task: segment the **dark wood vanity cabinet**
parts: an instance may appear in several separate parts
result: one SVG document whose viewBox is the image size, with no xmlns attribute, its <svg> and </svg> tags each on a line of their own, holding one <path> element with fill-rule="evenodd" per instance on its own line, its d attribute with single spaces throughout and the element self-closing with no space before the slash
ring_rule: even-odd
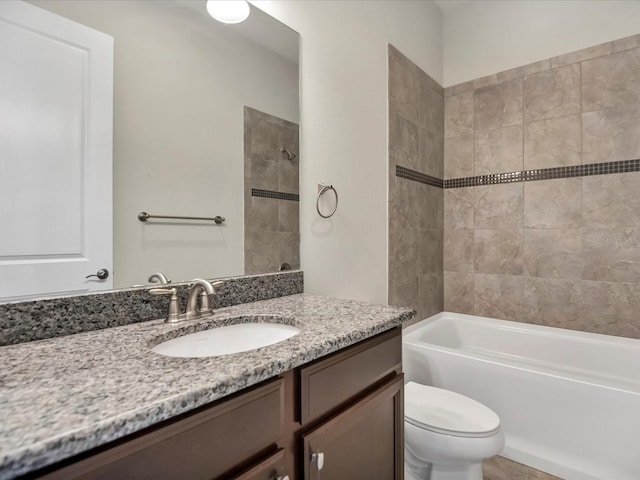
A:
<svg viewBox="0 0 640 480">
<path fill-rule="evenodd" d="M 399 375 L 339 414 L 301 436 L 303 451 L 303 479 L 308 480 L 335 479 L 365 480 L 372 479 L 403 479 L 403 377 Z"/>
<path fill-rule="evenodd" d="M 155 427 L 133 435 L 97 451 L 43 476 L 50 480 L 86 479 L 99 480 L 130 479 L 169 479 L 210 480 L 215 478 L 251 480 L 274 480 L 284 471 L 283 452 L 278 452 L 276 445 L 283 433 L 284 415 L 284 380 L 279 378 L 268 381 L 225 400 L 186 414 Z"/>
<path fill-rule="evenodd" d="M 300 383 L 301 428 L 299 432 L 300 478 L 307 480 L 335 479 L 364 480 L 399 480 L 403 478 L 404 417 L 403 412 L 403 376 L 401 372 L 401 334 L 399 328 L 382 334 L 299 369 Z"/>
<path fill-rule="evenodd" d="M 403 379 L 401 371 L 401 329 L 397 328 L 381 334 L 214 403 L 113 443 L 30 476 L 49 479 L 181 479 L 292 480 L 399 480 L 403 478 Z"/>
</svg>

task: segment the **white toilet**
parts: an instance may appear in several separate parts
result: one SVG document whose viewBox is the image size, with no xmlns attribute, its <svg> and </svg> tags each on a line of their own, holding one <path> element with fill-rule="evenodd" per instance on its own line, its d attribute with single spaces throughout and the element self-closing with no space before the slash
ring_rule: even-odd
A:
<svg viewBox="0 0 640 480">
<path fill-rule="evenodd" d="M 505 441 L 499 418 L 491 409 L 474 400 L 454 392 L 409 381 L 405 386 L 405 480 L 482 480 L 482 460 L 495 455 L 502 451 Z"/>
</svg>

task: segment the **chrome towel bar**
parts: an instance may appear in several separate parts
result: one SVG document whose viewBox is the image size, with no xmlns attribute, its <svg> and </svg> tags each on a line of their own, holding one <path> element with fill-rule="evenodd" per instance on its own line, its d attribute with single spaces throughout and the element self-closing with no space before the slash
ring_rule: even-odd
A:
<svg viewBox="0 0 640 480">
<path fill-rule="evenodd" d="M 151 215 L 146 212 L 139 212 L 138 215 L 138 219 L 142 222 L 146 222 L 150 219 L 155 219 L 153 218 L 162 219 L 170 219 L 189 220 L 208 221 L 212 221 L 219 225 L 224 222 L 225 222 L 225 218 L 220 216 L 210 217 L 200 217 L 178 216 L 171 216 Z"/>
</svg>

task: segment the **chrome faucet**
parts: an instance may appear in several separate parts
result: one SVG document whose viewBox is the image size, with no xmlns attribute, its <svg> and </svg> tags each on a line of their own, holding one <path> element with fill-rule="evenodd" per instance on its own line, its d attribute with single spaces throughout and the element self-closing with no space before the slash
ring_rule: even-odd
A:
<svg viewBox="0 0 640 480">
<path fill-rule="evenodd" d="M 171 297 L 165 322 L 171 323 L 198 318 L 209 315 L 213 312 L 209 302 L 209 295 L 215 294 L 217 288 L 223 285 L 223 281 L 219 281 L 212 283 L 203 279 L 195 279 L 189 291 L 185 313 L 180 313 L 180 306 L 176 288 L 157 288 L 149 290 L 150 294 L 155 295 L 170 294 Z"/>
<path fill-rule="evenodd" d="M 153 273 L 148 279 L 148 282 L 155 283 L 163 284 L 167 284 L 171 283 L 171 280 L 167 279 L 167 278 L 164 274 L 160 272 L 155 272 L 157 273 Z"/>
</svg>

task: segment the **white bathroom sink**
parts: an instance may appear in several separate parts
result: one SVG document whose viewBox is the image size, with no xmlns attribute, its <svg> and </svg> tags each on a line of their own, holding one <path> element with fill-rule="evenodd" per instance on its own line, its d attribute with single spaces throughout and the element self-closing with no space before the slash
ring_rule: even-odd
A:
<svg viewBox="0 0 640 480">
<path fill-rule="evenodd" d="M 161 343 L 152 348 L 153 352 L 167 356 L 189 358 L 197 358 L 217 356 L 244 352 L 278 343 L 294 336 L 301 331 L 296 327 L 279 323 L 240 323 L 206 330 L 181 336 Z"/>
</svg>

